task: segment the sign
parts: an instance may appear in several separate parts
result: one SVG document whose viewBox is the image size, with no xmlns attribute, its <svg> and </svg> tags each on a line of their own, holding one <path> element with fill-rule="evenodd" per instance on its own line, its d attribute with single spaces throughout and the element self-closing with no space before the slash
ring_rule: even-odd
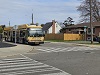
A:
<svg viewBox="0 0 100 75">
<path fill-rule="evenodd" d="M 84 26 L 84 28 L 87 28 L 87 26 Z"/>
<path fill-rule="evenodd" d="M 86 28 L 84 28 L 84 32 L 86 32 Z"/>
<path fill-rule="evenodd" d="M 84 32 L 86 32 L 86 30 L 87 26 L 84 26 Z"/>
</svg>

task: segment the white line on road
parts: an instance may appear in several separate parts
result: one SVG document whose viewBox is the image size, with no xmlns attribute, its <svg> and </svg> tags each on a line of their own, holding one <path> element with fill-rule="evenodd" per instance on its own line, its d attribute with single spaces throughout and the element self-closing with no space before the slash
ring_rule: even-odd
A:
<svg viewBox="0 0 100 75">
<path fill-rule="evenodd" d="M 94 48 L 86 47 L 59 47 L 61 48 L 57 47 L 54 48 L 50 47 L 40 47 L 36 49 L 41 51 L 48 52 L 62 52 L 75 51 L 79 51 L 92 50 L 98 50 L 98 48 Z"/>
<path fill-rule="evenodd" d="M 25 58 L 16 58 L 8 59 L 10 58 L 6 59 L 1 59 L 0 62 L 0 66 L 1 64 L 0 69 L 0 75 L 13 75 L 24 74 L 28 74 L 29 73 L 34 75 L 35 74 L 39 73 L 41 75 L 72 75 L 68 73 L 67 73 L 64 71 L 49 65 L 36 61 L 22 54 L 19 54 Z"/>
</svg>

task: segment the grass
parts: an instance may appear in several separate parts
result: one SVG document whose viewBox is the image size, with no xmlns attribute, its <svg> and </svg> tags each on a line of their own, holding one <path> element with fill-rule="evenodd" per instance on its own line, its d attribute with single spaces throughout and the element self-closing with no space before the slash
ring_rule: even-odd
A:
<svg viewBox="0 0 100 75">
<path fill-rule="evenodd" d="M 87 43 L 84 42 L 82 43 L 78 43 L 81 44 L 85 44 L 92 45 L 100 45 L 100 43 L 96 42 L 95 42 L 92 44 L 91 43 L 90 41 L 90 43 L 86 42 Z"/>
<path fill-rule="evenodd" d="M 44 41 L 56 42 L 80 42 L 77 40 L 78 41 L 73 40 L 46 40 Z"/>
<path fill-rule="evenodd" d="M 55 42 L 61 42 L 72 43 L 76 43 L 83 44 L 96 45 L 100 45 L 100 43 L 97 42 L 93 42 L 93 44 L 91 44 L 91 41 L 87 41 L 77 40 L 46 40 L 44 41 Z"/>
</svg>

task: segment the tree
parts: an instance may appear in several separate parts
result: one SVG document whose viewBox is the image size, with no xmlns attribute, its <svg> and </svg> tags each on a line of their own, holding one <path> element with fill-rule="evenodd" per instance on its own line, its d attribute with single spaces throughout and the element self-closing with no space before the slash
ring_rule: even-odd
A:
<svg viewBox="0 0 100 75">
<path fill-rule="evenodd" d="M 1 25 L 1 26 L 3 29 L 7 26 L 4 25 Z"/>
<path fill-rule="evenodd" d="M 80 21 L 83 22 L 89 22 L 90 20 L 90 0 L 83 0 L 85 1 L 81 0 L 82 2 L 80 6 L 78 6 L 77 10 L 79 11 L 81 16 L 80 15 L 81 19 Z M 98 0 L 91 0 L 92 3 L 91 3 L 92 17 L 92 21 L 96 22 L 100 21 L 100 1 Z"/>
<path fill-rule="evenodd" d="M 41 24 L 42 28 L 45 24 Z"/>
<path fill-rule="evenodd" d="M 60 28 L 60 33 L 66 33 L 66 28 L 62 28 L 61 30 Z"/>
<path fill-rule="evenodd" d="M 65 20 L 63 24 L 67 27 L 67 26 L 74 25 L 73 22 L 74 22 L 72 18 L 70 17 L 68 17 L 67 20 Z"/>
<path fill-rule="evenodd" d="M 3 33 L 3 29 L 4 28 L 0 27 L 0 33 Z"/>
</svg>

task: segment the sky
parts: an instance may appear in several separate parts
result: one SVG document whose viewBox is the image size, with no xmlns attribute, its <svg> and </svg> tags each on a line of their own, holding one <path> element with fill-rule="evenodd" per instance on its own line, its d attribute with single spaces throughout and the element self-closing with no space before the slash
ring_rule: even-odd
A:
<svg viewBox="0 0 100 75">
<path fill-rule="evenodd" d="M 28 24 L 32 22 L 31 17 L 33 12 L 34 19 L 34 23 L 44 24 L 48 22 L 52 22 L 50 21 L 55 20 L 59 22 L 64 22 L 64 20 L 65 20 L 69 17 L 74 18 L 72 19 L 76 22 L 74 23 L 78 23 L 79 21 L 79 17 L 80 15 L 78 11 L 77 10 L 77 6 L 81 5 L 80 4 L 80 1 L 78 0 L 0 0 L 0 25 L 4 25 L 5 24 L 7 26 L 9 26 L 9 22 L 10 20 L 10 24 L 11 26 L 24 24 Z"/>
</svg>

